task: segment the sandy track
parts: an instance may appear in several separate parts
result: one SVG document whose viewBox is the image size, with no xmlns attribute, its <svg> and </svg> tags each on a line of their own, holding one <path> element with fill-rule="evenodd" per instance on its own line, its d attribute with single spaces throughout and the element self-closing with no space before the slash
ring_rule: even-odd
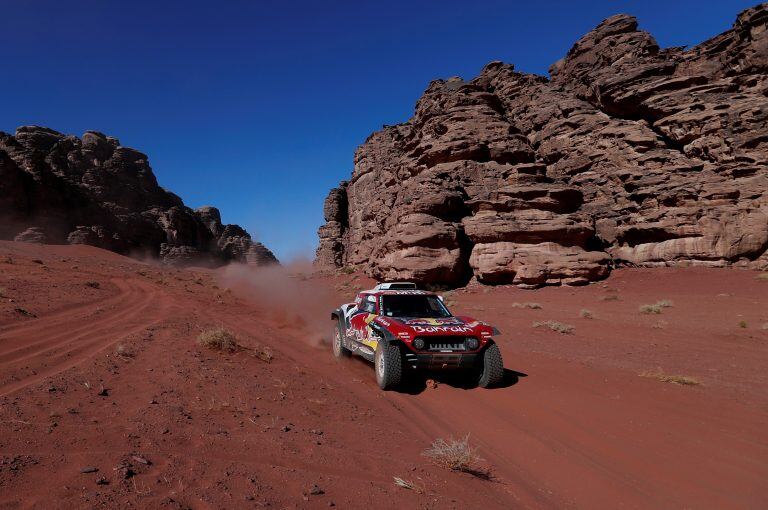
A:
<svg viewBox="0 0 768 510">
<path fill-rule="evenodd" d="M 158 299 L 163 295 L 156 287 L 145 282 L 129 279 L 112 279 L 112 283 L 118 288 L 117 293 L 96 304 L 88 304 L 69 309 L 26 323 L 0 329 L 0 364 L 3 368 L 4 377 L 0 385 L 0 396 L 7 395 L 82 363 L 107 348 L 165 318 L 169 306 L 168 299 Z"/>
</svg>

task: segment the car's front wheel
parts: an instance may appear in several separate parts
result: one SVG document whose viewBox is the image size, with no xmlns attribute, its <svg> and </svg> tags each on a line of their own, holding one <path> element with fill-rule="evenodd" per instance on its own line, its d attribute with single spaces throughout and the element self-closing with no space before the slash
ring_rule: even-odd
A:
<svg viewBox="0 0 768 510">
<path fill-rule="evenodd" d="M 403 369 L 401 352 L 399 346 L 390 344 L 387 342 L 379 341 L 375 354 L 375 368 L 377 383 L 382 390 L 389 390 L 398 386 L 401 382 Z"/>
<path fill-rule="evenodd" d="M 351 351 L 345 347 L 341 334 L 341 327 L 337 322 L 333 332 L 332 350 L 335 357 L 340 359 L 351 355 Z"/>
<path fill-rule="evenodd" d="M 503 380 L 504 375 L 503 360 L 498 346 L 494 343 L 487 347 L 483 353 L 483 365 L 479 375 L 478 382 L 478 386 L 485 388 L 493 387 L 499 385 Z"/>
</svg>

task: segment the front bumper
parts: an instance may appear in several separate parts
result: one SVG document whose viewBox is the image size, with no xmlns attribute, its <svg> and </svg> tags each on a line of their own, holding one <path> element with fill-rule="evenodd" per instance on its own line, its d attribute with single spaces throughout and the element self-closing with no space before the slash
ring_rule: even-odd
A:
<svg viewBox="0 0 768 510">
<path fill-rule="evenodd" d="M 405 363 L 412 368 L 430 370 L 457 369 L 468 369 L 477 368 L 481 360 L 481 353 L 477 352 L 467 353 L 460 352 L 450 353 L 421 353 L 407 352 L 405 355 Z"/>
</svg>

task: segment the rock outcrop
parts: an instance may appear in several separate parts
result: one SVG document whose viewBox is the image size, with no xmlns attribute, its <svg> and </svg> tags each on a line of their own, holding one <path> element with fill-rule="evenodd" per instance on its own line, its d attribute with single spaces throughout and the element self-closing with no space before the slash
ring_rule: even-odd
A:
<svg viewBox="0 0 768 510">
<path fill-rule="evenodd" d="M 426 283 L 461 285 L 474 278 L 486 283 L 514 283 L 528 288 L 546 284 L 580 284 L 606 277 L 615 265 L 734 264 L 765 269 L 768 263 L 768 3 L 742 12 L 731 29 L 695 47 L 661 49 L 651 35 L 638 29 L 636 18 L 625 15 L 612 16 L 579 40 L 562 60 L 550 67 L 550 78 L 515 72 L 512 65 L 493 61 L 471 82 L 456 78 L 433 81 L 417 103 L 414 116 L 406 122 L 374 132 L 356 152 L 352 177 L 330 192 L 325 204 L 325 224 L 320 230 L 317 263 L 325 267 L 354 266 L 379 279 L 413 279 Z"/>
<path fill-rule="evenodd" d="M 87 244 L 126 254 L 155 257 L 172 264 L 219 264 L 234 261 L 262 264 L 277 262 L 273 254 L 261 244 L 253 241 L 248 233 L 237 225 L 222 225 L 219 211 L 211 207 L 193 210 L 185 206 L 180 198 L 159 186 L 145 155 L 133 149 L 121 146 L 118 140 L 94 131 L 87 131 L 81 139 L 38 126 L 26 126 L 18 129 L 14 135 L 0 132 L 0 239 L 57 244 Z"/>
</svg>

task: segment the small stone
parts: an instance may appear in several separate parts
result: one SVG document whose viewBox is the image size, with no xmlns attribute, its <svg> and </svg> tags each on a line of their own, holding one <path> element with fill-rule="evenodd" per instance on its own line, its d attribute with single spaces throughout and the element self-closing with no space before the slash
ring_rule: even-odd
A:
<svg viewBox="0 0 768 510">
<path fill-rule="evenodd" d="M 80 472 L 84 474 L 97 472 L 100 470 L 96 467 L 90 466 L 86 466 L 81 469 Z"/>
<path fill-rule="evenodd" d="M 107 478 L 103 477 L 99 477 L 98 479 L 97 477 L 96 484 L 99 485 L 105 485 L 109 484 L 109 480 Z"/>
<path fill-rule="evenodd" d="M 321 489 L 318 485 L 314 484 L 313 484 L 309 491 L 310 495 L 321 495 L 325 493 L 323 489 Z"/>
<path fill-rule="evenodd" d="M 150 465 L 151 463 L 149 460 L 141 456 L 135 455 L 136 456 L 132 456 L 132 459 L 137 462 L 144 465 Z"/>
</svg>

